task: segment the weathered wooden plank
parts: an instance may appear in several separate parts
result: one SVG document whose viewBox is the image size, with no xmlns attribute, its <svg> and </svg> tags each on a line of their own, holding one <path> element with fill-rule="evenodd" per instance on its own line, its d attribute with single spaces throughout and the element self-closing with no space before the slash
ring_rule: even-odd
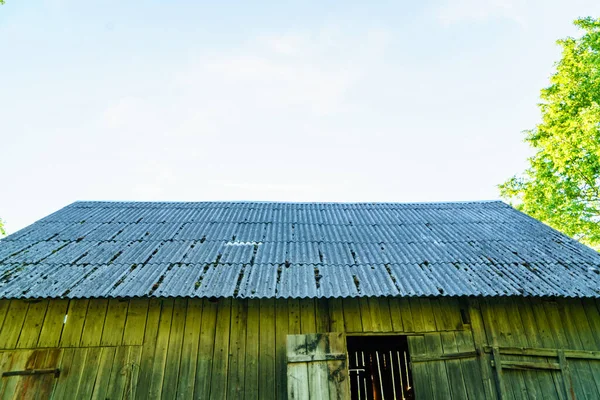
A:
<svg viewBox="0 0 600 400">
<path fill-rule="evenodd" d="M 81 347 L 99 346 L 101 339 L 105 321 L 108 303 L 108 300 L 104 299 L 91 299 L 89 304 L 81 338 Z"/>
<path fill-rule="evenodd" d="M 64 393 L 64 397 L 60 397 L 58 398 L 73 399 L 79 399 L 77 397 L 82 374 L 84 370 L 86 357 L 87 357 L 88 348 L 75 348 L 73 352 L 73 357 L 67 374 L 67 379 L 62 383 L 66 388 Z M 60 368 L 64 371 L 65 368 Z"/>
<path fill-rule="evenodd" d="M 469 399 L 478 399 L 491 398 L 486 396 L 485 384 L 477 358 L 465 359 L 460 360 L 460 364 L 464 378 L 465 387 Z M 463 330 L 454 332 L 456 343 L 456 348 L 458 352 L 465 352 L 475 350 L 475 346 L 473 337 L 470 331 Z"/>
<path fill-rule="evenodd" d="M 421 310 L 423 318 L 424 330 L 427 332 L 431 332 L 436 331 L 435 319 L 431 302 L 430 298 L 420 298 L 419 301 L 421 306 Z"/>
<path fill-rule="evenodd" d="M 423 317 L 423 312 L 421 304 L 418 298 L 410 298 L 409 303 L 411 312 L 413 327 L 413 332 L 425 332 L 425 325 Z"/>
<path fill-rule="evenodd" d="M 179 371 L 182 355 L 182 349 L 184 337 L 187 308 L 188 299 L 183 298 L 178 298 L 174 300 L 171 325 L 167 351 L 165 368 L 162 391 L 162 398 L 173 398 L 177 392 L 179 377 Z"/>
<path fill-rule="evenodd" d="M 451 298 L 446 298 L 442 299 L 430 299 L 434 315 L 436 327 L 438 331 L 451 331 L 464 329 L 461 314 L 461 307 L 457 299 Z"/>
<path fill-rule="evenodd" d="M 0 302 L 0 333 L 2 327 L 9 308 L 10 302 L 10 300 L 1 299 Z"/>
<path fill-rule="evenodd" d="M 60 341 L 60 347 L 70 347 L 79 346 L 81 340 L 83 328 L 86 317 L 89 301 L 86 299 L 80 299 L 76 300 L 70 300 L 66 317 Z"/>
<path fill-rule="evenodd" d="M 129 346 L 129 350 L 127 362 L 128 374 L 128 378 L 126 384 L 126 388 L 124 399 L 126 400 L 138 398 L 137 393 L 138 386 L 134 384 L 139 380 L 142 351 L 142 346 Z"/>
<path fill-rule="evenodd" d="M 287 398 L 291 400 L 308 400 L 310 397 L 308 387 L 308 365 L 305 363 L 291 363 L 287 365 Z M 306 335 L 287 335 L 287 357 L 303 356 L 307 356 Z"/>
<path fill-rule="evenodd" d="M 512 361 L 501 361 L 502 369 L 513 369 L 529 371 L 532 370 L 561 370 L 559 363 L 543 362 L 519 361 L 514 360 Z M 497 366 L 494 362 L 492 366 Z"/>
<path fill-rule="evenodd" d="M 315 304 L 314 299 L 300 299 L 301 324 L 301 333 L 312 333 L 316 332 Z M 261 305 L 262 308 L 262 302 Z M 262 311 L 261 309 L 261 315 Z M 262 314 L 261 318 L 262 319 Z"/>
<path fill-rule="evenodd" d="M 574 390 L 572 377 L 569 365 L 564 355 L 564 352 L 560 351 L 559 350 L 558 355 L 560 368 L 563 374 L 564 390 L 565 397 L 569 399 L 576 399 L 576 395 Z"/>
<path fill-rule="evenodd" d="M 429 362 L 431 363 L 426 363 L 429 371 L 429 375 L 433 382 L 437 382 L 433 389 L 433 394 L 435 399 L 447 399 L 451 398 L 450 385 L 445 363 L 441 362 Z M 433 355 L 442 353 L 442 347 L 441 338 L 439 333 L 427 333 L 424 335 L 426 350 L 427 348 L 427 355 Z"/>
<path fill-rule="evenodd" d="M 472 339 L 476 349 L 481 350 L 483 346 L 487 345 L 492 341 L 488 339 L 488 335 L 485 328 L 479 302 L 474 299 L 468 299 L 468 313 L 472 331 Z M 486 400 L 487 399 L 497 399 L 498 389 L 493 376 L 493 372 L 490 365 L 491 357 L 484 354 L 482 354 L 478 361 Z"/>
<path fill-rule="evenodd" d="M 28 364 L 31 365 L 32 359 L 35 360 L 34 350 L 21 350 L 23 351 L 8 352 L 7 355 L 8 359 L 3 369 L 7 371 L 24 370 Z M 0 381 L 2 385 L 0 388 L 0 399 L 12 399 L 19 385 L 22 381 L 22 377 L 18 376 L 2 377 Z"/>
<path fill-rule="evenodd" d="M 116 349 L 116 347 L 102 347 L 98 365 L 98 370 L 91 398 L 99 400 L 103 400 L 107 399 L 109 385 Z"/>
<path fill-rule="evenodd" d="M 537 346 L 551 348 L 555 347 L 555 340 L 552 333 L 542 301 L 538 299 L 533 299 L 528 301 L 524 311 L 522 311 L 522 316 L 528 314 L 527 310 L 531 309 L 535 325 L 535 332 L 530 333 L 527 335 L 538 343 Z M 559 399 L 564 399 L 563 380 L 564 380 L 562 374 L 558 372 L 551 372 L 551 374 L 555 390 Z M 528 322 L 531 317 L 526 316 L 525 318 Z M 527 325 L 528 327 L 531 323 L 529 321 Z"/>
<path fill-rule="evenodd" d="M 496 377 L 498 388 L 498 399 L 503 400 L 509 397 L 509 393 L 512 397 L 512 391 L 507 391 L 506 386 L 504 379 L 504 375 L 502 367 L 502 363 L 501 356 L 498 350 L 498 346 L 494 346 L 492 350 L 492 364 L 494 364 L 496 373 Z"/>
<path fill-rule="evenodd" d="M 433 393 L 431 384 L 433 377 L 430 376 L 427 363 L 416 363 L 412 365 L 412 374 L 415 393 L 419 393 L 420 398 L 425 399 L 433 399 Z M 418 335 L 414 336 L 408 336 L 409 352 L 411 360 L 413 356 L 427 356 L 428 352 L 425 343 L 425 339 L 423 335 Z"/>
<path fill-rule="evenodd" d="M 342 305 L 343 305 L 343 309 L 345 328 L 345 332 L 352 333 L 363 332 L 362 322 L 362 318 L 360 312 L 360 307 L 357 299 L 344 299 Z"/>
<path fill-rule="evenodd" d="M 511 342 L 518 346 L 528 346 L 529 344 L 527 339 L 524 333 L 525 329 L 518 309 L 518 303 L 512 299 L 504 301 L 504 309 L 507 315 L 510 333 L 512 338 Z M 543 394 L 543 390 L 540 386 L 540 374 L 534 371 L 523 370 L 522 372 L 527 391 L 528 396 L 535 398 L 541 397 Z M 552 377 L 548 374 L 543 374 L 548 380 Z M 520 361 L 526 361 L 522 357 Z"/>
<path fill-rule="evenodd" d="M 460 360 L 445 360 L 446 367 L 446 371 L 448 375 L 448 381 L 452 395 L 452 399 L 467 399 L 467 390 L 465 387 L 463 372 L 460 364 Z M 458 347 L 456 343 L 456 339 L 453 332 L 442 332 L 440 336 L 442 344 L 442 351 L 446 354 L 458 353 Z"/>
<path fill-rule="evenodd" d="M 117 346 L 122 344 L 124 328 L 129 304 L 129 300 L 117 299 L 111 299 L 109 301 L 101 339 L 101 346 Z"/>
<path fill-rule="evenodd" d="M 30 375 L 28 376 L 19 376 L 19 378 L 13 394 L 8 398 L 10 398 L 27 400 L 34 399 L 37 391 L 41 389 L 41 375 Z M 26 362 L 24 370 L 41 370 L 47 355 L 47 349 L 35 349 Z M 8 377 L 4 377 L 1 379 L 5 379 Z M 46 391 L 50 388 L 46 388 Z"/>
<path fill-rule="evenodd" d="M 29 302 L 29 305 L 25 319 L 16 347 L 19 348 L 32 348 L 36 347 L 48 305 L 48 300 L 34 300 Z"/>
<path fill-rule="evenodd" d="M 403 331 L 407 333 L 415 332 L 415 329 L 412 315 L 411 304 L 408 298 L 402 298 L 398 300 L 398 304 L 401 316 L 402 321 Z"/>
<path fill-rule="evenodd" d="M 0 332 L 0 349 L 11 349 L 15 348 L 23 326 L 29 305 L 25 300 L 11 300 L 9 306 L 4 323 Z"/>
<path fill-rule="evenodd" d="M 296 355 L 287 357 L 287 363 L 302 363 L 319 362 L 337 360 L 344 360 L 348 357 L 346 353 L 326 353 L 321 351 L 319 352 L 307 355 Z"/>
<path fill-rule="evenodd" d="M 181 363 L 179 375 L 179 382 L 177 390 L 177 399 L 183 399 L 193 398 L 194 392 L 195 378 L 197 362 L 199 342 L 202 325 L 202 299 L 188 299 L 188 304 L 186 316 L 185 329 L 183 342 Z"/>
<path fill-rule="evenodd" d="M 56 378 L 54 373 L 48 373 L 46 374 L 21 376 L 12 398 L 26 400 L 40 398 L 49 398 L 52 393 L 54 382 Z M 60 349 L 35 349 L 26 366 L 26 370 L 34 370 L 38 371 L 49 370 L 55 370 L 57 367 L 57 357 L 60 353 Z M 52 368 L 46 367 L 50 364 Z"/>
<path fill-rule="evenodd" d="M 505 303 L 499 303 L 490 304 L 489 302 L 481 300 L 479 303 L 485 325 L 488 330 L 488 334 L 491 339 L 492 346 L 497 347 L 501 345 L 505 346 L 510 345 L 511 341 L 510 328 L 506 314 L 503 310 Z M 496 368 L 496 378 L 499 396 L 502 399 L 519 399 L 527 395 L 523 376 L 518 371 L 511 373 L 510 377 L 502 373 L 501 369 Z M 494 354 L 494 361 L 496 361 Z"/>
<path fill-rule="evenodd" d="M 308 375 L 309 397 L 315 399 L 329 399 L 328 371 L 326 362 L 308 362 Z M 306 334 L 306 346 L 308 355 L 313 357 L 324 360 L 327 353 L 327 349 L 329 340 L 327 334 Z"/>
<path fill-rule="evenodd" d="M 556 302 L 550 301 L 544 301 L 543 303 L 545 311 L 552 334 L 557 347 L 562 348 L 576 348 L 573 343 L 570 343 L 563 323 L 563 318 L 560 313 Z M 579 374 L 575 373 L 572 376 L 572 385 L 576 398 L 581 399 L 589 398 L 586 395 L 586 390 L 580 379 Z"/>
<path fill-rule="evenodd" d="M 400 299 L 396 298 L 389 298 L 388 300 L 390 313 L 390 317 L 392 325 L 392 331 L 397 333 L 404 332 L 404 329 L 402 319 L 402 315 L 400 305 Z"/>
<path fill-rule="evenodd" d="M 328 299 L 316 299 L 315 302 L 316 324 L 316 328 L 315 332 L 329 332 L 331 329 L 330 325 L 329 312 L 329 308 Z M 282 300 L 277 300 L 278 303 Z M 285 346 L 282 348 L 285 349 Z"/>
<path fill-rule="evenodd" d="M 278 299 L 275 304 L 276 308 L 275 313 L 275 327 L 276 331 L 275 336 L 275 343 L 276 381 L 276 394 L 278 399 L 284 399 L 287 397 L 286 368 L 286 340 L 288 332 L 289 322 L 288 320 L 289 316 L 287 302 L 285 299 Z M 320 303 L 317 308 L 320 309 L 320 313 L 327 313 L 327 323 L 329 323 L 329 308 L 327 303 Z M 323 318 L 317 318 L 317 321 L 321 321 L 321 328 L 317 329 L 323 329 L 322 326 L 325 323 Z"/>
<path fill-rule="evenodd" d="M 371 309 L 369 305 L 369 299 L 361 297 L 357 299 L 359 306 L 362 326 L 363 332 L 374 332 L 376 328 L 373 324 L 373 319 L 371 316 Z M 302 331 L 305 332 L 307 331 Z"/>
<path fill-rule="evenodd" d="M 149 396 L 154 360 L 155 349 L 157 341 L 159 324 L 161 313 L 161 300 L 153 298 L 148 303 L 147 321 L 145 323 L 146 328 L 145 330 L 142 349 L 142 355 L 140 368 L 140 372 L 137 383 L 138 391 L 137 389 L 136 398 L 141 399 L 147 399 Z M 115 390 L 118 390 L 123 380 L 121 377 L 117 377 Z M 125 368 L 123 373 L 129 370 Z"/>
<path fill-rule="evenodd" d="M 164 381 L 166 362 L 170 335 L 174 309 L 174 299 L 163 299 L 161 308 L 160 317 L 152 366 L 152 371 L 150 381 L 150 386 L 148 394 L 148 399 L 157 399 L 161 397 L 163 381 Z"/>
<path fill-rule="evenodd" d="M 342 299 L 337 298 L 329 299 L 329 316 L 331 331 L 336 332 L 344 332 L 345 330 L 344 320 Z"/>
<path fill-rule="evenodd" d="M 207 399 L 211 398 L 211 385 L 212 363 L 215 342 L 217 310 L 218 303 L 206 298 L 203 303 L 202 329 L 201 332 L 197 362 L 195 386 L 195 398 L 203 399 Z"/>
<path fill-rule="evenodd" d="M 97 374 L 98 374 L 100 358 L 102 350 L 102 347 L 92 347 L 87 349 L 87 353 L 85 359 L 78 386 L 77 395 L 73 398 L 80 399 L 87 399 L 91 398 Z"/>
<path fill-rule="evenodd" d="M 30 391 L 33 395 L 32 398 L 43 399 L 50 399 L 58 378 L 53 374 L 45 374 L 41 376 L 37 376 L 33 384 Z M 38 367 L 42 369 L 54 369 L 59 368 L 61 358 L 64 349 L 54 348 L 52 349 L 47 349 L 44 362 Z"/>
<path fill-rule="evenodd" d="M 67 394 L 69 389 L 66 385 L 67 381 L 71 379 L 74 354 L 76 350 L 75 348 L 66 348 L 62 350 L 61 358 L 58 363 L 58 367 L 60 368 L 61 372 L 58 379 L 56 381 L 51 398 L 56 399 L 66 399 L 71 398 L 76 393 L 71 393 L 70 398 Z"/>
<path fill-rule="evenodd" d="M 521 317 L 523 324 L 523 335 L 530 347 L 542 347 L 541 333 L 542 329 L 538 325 L 532 310 L 530 301 L 523 301 L 518 303 L 518 311 Z M 536 373 L 535 377 L 539 380 L 540 387 L 544 396 L 562 398 L 562 387 L 560 380 L 561 378 L 559 373 L 551 372 L 549 373 Z"/>
<path fill-rule="evenodd" d="M 69 302 L 68 300 L 60 299 L 54 299 L 49 302 L 38 341 L 38 347 L 57 347 L 60 341 L 64 325 L 64 320 L 67 313 Z"/>
<path fill-rule="evenodd" d="M 144 336 L 149 309 L 149 299 L 145 298 L 136 298 L 130 300 L 127 312 L 125 325 L 122 342 L 123 345 L 142 345 L 144 342 Z"/>
<path fill-rule="evenodd" d="M 593 337 L 590 333 L 590 328 L 584 311 L 579 300 L 574 299 L 560 301 L 559 312 L 563 319 L 563 325 L 565 328 L 569 343 L 573 344 L 575 350 L 592 350 L 595 346 Z M 600 371 L 587 360 L 580 361 L 571 363 L 574 371 L 578 376 L 581 383 L 583 384 L 585 393 L 588 398 L 600 398 L 600 376 L 596 373 Z"/>
<path fill-rule="evenodd" d="M 259 398 L 258 359 L 259 361 L 259 321 L 260 317 L 259 310 L 259 300 L 248 300 L 247 330 L 246 337 L 245 374 L 244 385 L 245 399 L 255 399 Z M 297 300 L 290 299 L 288 303 L 290 310 L 288 325 L 290 329 L 295 328 L 299 334 L 300 327 L 299 304 Z"/>
<path fill-rule="evenodd" d="M 349 377 L 346 356 L 342 359 L 338 360 L 331 360 L 326 362 L 329 391 L 329 398 L 332 400 L 344 400 L 350 398 Z M 329 342 L 328 349 L 332 354 L 347 354 L 346 335 L 340 332 L 328 333 Z"/>
<path fill-rule="evenodd" d="M 130 349 L 130 346 L 119 346 L 115 348 L 115 353 L 113 359 L 106 391 L 104 399 L 123 399 L 125 388 L 129 386 L 127 384 L 129 377 L 129 372 L 128 357 Z"/>
<path fill-rule="evenodd" d="M 260 330 L 259 377 L 259 390 L 261 399 L 272 399 L 276 397 L 275 343 L 275 307 L 273 299 L 260 299 Z M 309 326 L 313 333 L 315 329 L 315 322 L 314 303 L 311 298 L 310 301 L 301 300 L 301 327 L 304 331 L 305 326 Z"/>
<path fill-rule="evenodd" d="M 384 297 L 378 297 L 377 300 L 377 306 L 379 313 L 379 324 L 381 332 L 392 332 L 393 328 L 389 303 L 388 298 Z"/>
<path fill-rule="evenodd" d="M 218 307 L 215 341 L 215 346 L 213 356 L 211 383 L 211 399 L 226 399 L 227 395 L 228 368 L 229 366 L 229 351 L 230 333 L 232 308 L 231 299 L 220 299 Z M 271 319 L 274 325 L 274 309 Z M 274 348 L 274 335 L 272 338 Z"/>
</svg>

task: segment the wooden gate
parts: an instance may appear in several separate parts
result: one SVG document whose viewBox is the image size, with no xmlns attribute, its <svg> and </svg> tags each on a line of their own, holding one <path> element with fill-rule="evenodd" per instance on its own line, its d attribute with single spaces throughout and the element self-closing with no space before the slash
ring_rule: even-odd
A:
<svg viewBox="0 0 600 400">
<path fill-rule="evenodd" d="M 349 398 L 349 383 L 347 367 L 347 359 L 346 338 L 344 333 L 335 332 L 331 333 L 320 333 L 301 335 L 287 335 L 287 386 L 289 399 L 335 399 L 343 400 Z"/>
</svg>

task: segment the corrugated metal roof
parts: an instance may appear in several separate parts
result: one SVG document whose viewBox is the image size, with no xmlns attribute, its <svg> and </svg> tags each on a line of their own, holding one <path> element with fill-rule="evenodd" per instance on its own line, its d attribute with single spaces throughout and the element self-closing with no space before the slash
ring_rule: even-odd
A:
<svg viewBox="0 0 600 400">
<path fill-rule="evenodd" d="M 76 202 L 0 241 L 0 298 L 65 298 L 159 296 L 265 298 L 393 296 L 533 296 L 600 297 L 600 254 L 500 202 L 432 203 L 421 204 L 363 203 L 204 202 L 198 203 L 99 202 Z"/>
</svg>

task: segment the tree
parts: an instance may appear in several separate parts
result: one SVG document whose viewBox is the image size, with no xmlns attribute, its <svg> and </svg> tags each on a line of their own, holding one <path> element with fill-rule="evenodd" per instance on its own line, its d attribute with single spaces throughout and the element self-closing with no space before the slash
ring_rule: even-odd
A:
<svg viewBox="0 0 600 400">
<path fill-rule="evenodd" d="M 526 140 L 537 152 L 530 160 L 530 167 L 519 176 L 515 176 L 499 186 L 503 197 L 514 203 L 522 211 L 595 248 L 600 248 L 600 20 L 588 17 L 573 22 L 584 32 L 580 38 L 568 37 L 557 42 L 562 48 L 562 57 L 556 65 L 556 70 L 550 80 L 550 86 L 542 90 L 540 108 L 543 120 L 535 128 L 526 132 Z"/>
<path fill-rule="evenodd" d="M 0 217 L 0 237 L 5 235 L 6 233 L 4 229 L 4 223 Z"/>
</svg>

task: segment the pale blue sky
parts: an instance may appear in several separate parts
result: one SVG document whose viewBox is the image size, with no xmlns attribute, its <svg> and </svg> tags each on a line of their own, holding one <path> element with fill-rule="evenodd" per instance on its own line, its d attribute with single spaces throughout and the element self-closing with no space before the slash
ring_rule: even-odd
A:
<svg viewBox="0 0 600 400">
<path fill-rule="evenodd" d="M 525 168 L 530 151 L 522 141 L 522 130 L 533 127 L 540 117 L 535 103 L 561 53 L 554 40 L 577 33 L 571 23 L 577 16 L 600 15 L 599 1 L 480 0 L 392 1 L 279 1 L 275 2 L 131 1 L 82 2 L 69 0 L 28 1 L 8 0 L 0 9 L 0 213 L 10 233 L 75 200 L 165 200 L 426 201 L 498 199 L 497 184 Z"/>
</svg>

